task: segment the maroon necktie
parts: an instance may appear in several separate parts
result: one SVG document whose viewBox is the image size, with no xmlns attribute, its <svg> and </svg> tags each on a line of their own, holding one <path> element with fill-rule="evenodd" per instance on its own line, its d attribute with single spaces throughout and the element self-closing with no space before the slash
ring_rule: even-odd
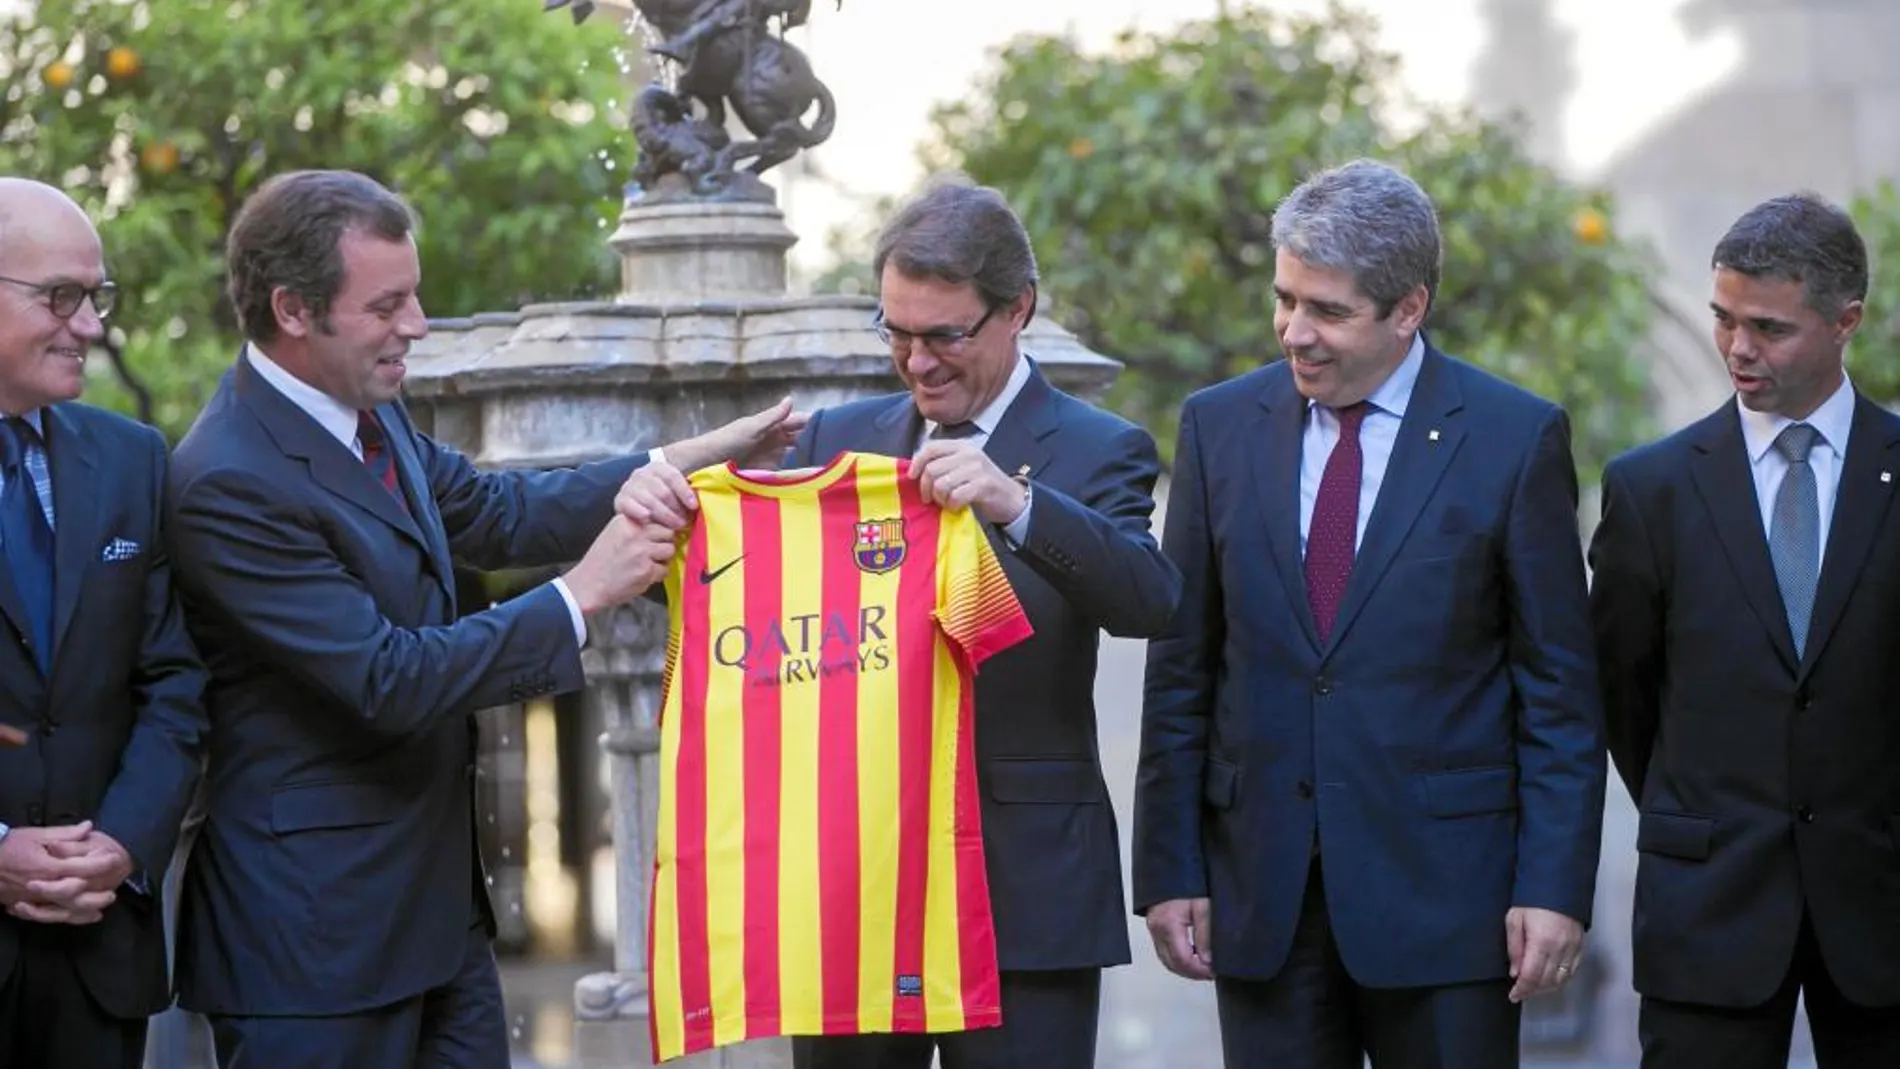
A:
<svg viewBox="0 0 1900 1069">
<path fill-rule="evenodd" d="M 1363 462 L 1359 431 L 1371 405 L 1364 401 L 1333 410 L 1339 424 L 1339 437 L 1326 462 L 1310 522 L 1305 553 L 1305 570 L 1308 598 L 1322 644 L 1328 641 L 1354 562 Z"/>
<path fill-rule="evenodd" d="M 408 506 L 401 489 L 393 459 L 388 450 L 386 437 L 382 425 L 373 412 L 365 410 L 359 412 L 358 437 L 362 447 L 363 461 L 370 471 L 407 511 Z"/>
</svg>

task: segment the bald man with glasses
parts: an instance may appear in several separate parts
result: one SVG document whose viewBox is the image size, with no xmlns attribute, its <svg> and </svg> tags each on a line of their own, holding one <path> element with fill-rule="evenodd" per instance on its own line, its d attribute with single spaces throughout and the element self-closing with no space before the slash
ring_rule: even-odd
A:
<svg viewBox="0 0 1900 1069">
<path fill-rule="evenodd" d="M 199 774 L 204 675 L 176 606 L 158 525 L 167 447 L 155 430 L 75 402 L 83 390 L 85 359 L 101 338 L 118 291 L 106 274 L 100 240 L 85 212 L 57 189 L 23 179 L 0 178 L 0 786 L 0 1046 L 0 1067 L 137 1067 L 142 1061 L 148 1017 L 170 1003 L 157 894 Z"/>
</svg>

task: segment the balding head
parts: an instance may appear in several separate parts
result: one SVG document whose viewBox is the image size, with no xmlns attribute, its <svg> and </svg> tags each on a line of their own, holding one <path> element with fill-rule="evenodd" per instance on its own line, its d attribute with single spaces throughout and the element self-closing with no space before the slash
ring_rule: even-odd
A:
<svg viewBox="0 0 1900 1069">
<path fill-rule="evenodd" d="M 101 319 L 91 300 L 81 300 L 69 316 L 57 315 L 55 287 L 72 284 L 89 290 L 105 281 L 102 243 L 85 211 L 60 190 L 28 178 L 0 177 L 0 370 L 0 412 L 16 415 L 81 395 L 84 358 L 105 333 Z"/>
<path fill-rule="evenodd" d="M 96 244 L 97 236 L 90 220 L 82 208 L 61 190 L 36 180 L 14 177 L 0 177 L 0 274 L 10 273 L 8 262 L 18 246 L 59 239 L 62 232 L 84 231 Z"/>
</svg>

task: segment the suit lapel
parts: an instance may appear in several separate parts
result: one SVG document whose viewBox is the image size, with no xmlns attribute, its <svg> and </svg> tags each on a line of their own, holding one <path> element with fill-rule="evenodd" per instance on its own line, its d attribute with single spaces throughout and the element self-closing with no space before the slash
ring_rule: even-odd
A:
<svg viewBox="0 0 1900 1069">
<path fill-rule="evenodd" d="M 1428 347 L 1398 432 L 1381 486 L 1357 553 L 1330 640 L 1336 647 L 1366 603 L 1430 500 L 1466 434 L 1460 414 L 1464 403 L 1450 364 L 1442 354 Z"/>
<path fill-rule="evenodd" d="M 56 667 L 63 640 L 75 614 L 88 569 L 99 547 L 98 502 L 106 490 L 97 480 L 93 444 L 75 422 L 54 406 L 44 412 L 55 521 L 55 568 L 53 646 L 49 663 Z"/>
<path fill-rule="evenodd" d="M 1053 390 L 1032 363 L 1031 375 L 1015 398 L 1010 403 L 985 443 L 984 452 L 1008 476 L 1034 476 L 1049 462 L 1050 453 L 1041 440 L 1055 430 L 1057 423 Z"/>
<path fill-rule="evenodd" d="M 922 420 L 915 408 L 909 395 L 905 394 L 894 399 L 888 408 L 881 412 L 872 425 L 872 433 L 861 451 L 906 459 L 915 453 L 922 433 Z M 824 465 L 834 458 L 814 456 L 808 459 L 815 465 Z"/>
<path fill-rule="evenodd" d="M 304 460 L 314 481 L 330 493 L 375 516 L 428 553 L 430 545 L 411 516 L 344 444 L 338 441 L 311 417 L 257 374 L 247 358 L 241 355 L 236 368 L 235 385 L 239 398 L 259 416 L 261 424 L 286 455 Z"/>
<path fill-rule="evenodd" d="M 1826 549 L 1801 670 L 1803 676 L 1812 669 L 1856 586 L 1864 561 L 1890 509 L 1893 473 L 1900 468 L 1894 449 L 1900 438 L 1893 419 L 1884 415 L 1869 401 L 1857 394 L 1854 420 L 1837 487 Z"/>
<path fill-rule="evenodd" d="M 1270 375 L 1259 399 L 1261 410 L 1241 440 L 1259 445 L 1248 453 L 1258 503 L 1263 512 L 1268 552 L 1303 631 L 1316 652 L 1319 648 L 1317 629 L 1307 596 L 1300 542 L 1301 453 L 1307 403 L 1293 386 L 1290 372 L 1283 363 L 1281 370 L 1288 373 Z"/>
<path fill-rule="evenodd" d="M 1698 453 L 1691 463 L 1691 477 L 1711 517 L 1717 538 L 1736 575 L 1741 590 L 1769 635 L 1779 656 L 1791 672 L 1798 670 L 1790 629 L 1769 554 L 1755 487 L 1738 414 L 1732 401 L 1703 422 L 1695 447 Z"/>
<path fill-rule="evenodd" d="M 446 596 L 454 603 L 453 564 L 442 521 L 416 447 L 414 427 L 398 404 L 386 404 L 377 409 L 398 470 L 399 485 L 409 503 L 410 519 L 418 525 L 426 540 L 431 567 Z"/>
</svg>

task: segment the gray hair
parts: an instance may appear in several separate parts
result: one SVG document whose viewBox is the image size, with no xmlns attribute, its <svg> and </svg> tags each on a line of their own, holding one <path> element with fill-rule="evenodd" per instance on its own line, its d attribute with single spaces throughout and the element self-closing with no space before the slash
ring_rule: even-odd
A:
<svg viewBox="0 0 1900 1069">
<path fill-rule="evenodd" d="M 1441 249 L 1438 222 L 1432 200 L 1414 180 L 1392 167 L 1366 158 L 1309 176 L 1278 205 L 1272 221 L 1272 243 L 1308 265 L 1345 272 L 1375 304 L 1379 318 L 1384 318 L 1403 297 L 1423 285 L 1429 301 L 1436 295 L 1441 269 Z"/>
<path fill-rule="evenodd" d="M 347 230 L 358 229 L 385 240 L 399 241 L 409 237 L 416 227 L 416 216 L 402 199 L 368 176 L 346 171 L 300 171 L 279 175 L 266 181 L 241 207 L 227 240 L 228 295 L 245 337 L 264 345 L 276 340 L 279 330 L 270 298 L 280 286 L 301 297 L 323 330 L 328 330 L 330 305 L 345 283 L 340 241 Z"/>
<path fill-rule="evenodd" d="M 1848 213 L 1816 193 L 1804 191 L 1762 202 L 1741 216 L 1719 241 L 1712 256 L 1711 267 L 1728 269 L 1753 278 L 1771 277 L 1801 284 L 1805 287 L 1805 303 L 1823 316 L 1836 317 L 1849 302 L 1864 300 L 1869 284 L 1868 256 L 1863 240 Z"/>
<path fill-rule="evenodd" d="M 873 275 L 881 279 L 888 263 L 912 278 L 935 278 L 955 285 L 972 284 L 988 307 L 1000 307 L 1031 291 L 1030 315 L 1034 314 L 1038 268 L 1025 226 L 997 190 L 954 177 L 937 179 L 925 191 L 902 207 L 878 236 L 872 262 Z"/>
</svg>

